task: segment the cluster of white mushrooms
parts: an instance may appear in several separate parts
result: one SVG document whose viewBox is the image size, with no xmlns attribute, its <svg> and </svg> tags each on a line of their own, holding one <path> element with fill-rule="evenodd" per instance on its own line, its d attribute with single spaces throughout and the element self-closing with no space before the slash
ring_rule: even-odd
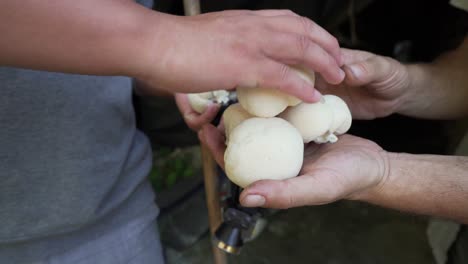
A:
<svg viewBox="0 0 468 264">
<path fill-rule="evenodd" d="M 349 130 L 352 122 L 351 114 L 345 102 L 339 97 L 332 95 L 324 95 L 322 101 L 315 103 L 305 103 L 295 97 L 274 89 L 262 88 L 247 88 L 240 87 L 236 89 L 239 103 L 230 105 L 223 114 L 227 148 L 224 156 L 226 173 L 229 179 L 240 187 L 245 187 L 256 181 L 267 179 L 280 180 L 294 177 L 298 175 L 303 163 L 304 143 L 314 142 L 319 144 L 324 143 L 333 143 L 338 140 L 337 136 L 343 134 Z M 208 104 L 212 102 L 224 102 L 227 98 L 227 93 L 217 92 L 212 93 L 196 94 L 189 95 L 190 103 L 197 112 L 202 113 Z M 309 73 L 303 70 L 294 69 L 302 78 L 313 85 L 315 81 L 315 76 L 313 72 Z"/>
</svg>

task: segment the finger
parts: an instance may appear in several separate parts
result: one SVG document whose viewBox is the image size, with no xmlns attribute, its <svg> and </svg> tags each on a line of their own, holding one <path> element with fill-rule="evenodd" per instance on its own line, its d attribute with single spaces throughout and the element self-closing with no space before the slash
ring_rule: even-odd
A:
<svg viewBox="0 0 468 264">
<path fill-rule="evenodd" d="M 286 16 L 299 17 L 299 15 L 290 10 L 284 9 L 265 9 L 263 10 L 253 11 L 253 14 L 264 16 Z"/>
<path fill-rule="evenodd" d="M 228 14 L 237 15 L 244 15 L 248 14 L 249 15 L 270 16 L 300 16 L 290 10 L 284 9 L 264 9 L 262 10 L 254 10 L 256 11 L 248 10 L 232 10 L 222 11 Z"/>
<path fill-rule="evenodd" d="M 203 125 L 211 122 L 216 116 L 221 106 L 217 104 L 212 104 L 208 106 L 202 114 L 200 114 L 192 109 L 188 99 L 187 95 L 183 94 L 176 94 L 175 97 L 177 105 L 181 113 L 184 120 L 188 126 L 190 128 L 195 131 L 198 131 Z"/>
<path fill-rule="evenodd" d="M 221 105 L 216 103 L 212 103 L 214 104 L 209 105 L 203 114 L 199 115 L 197 119 L 201 120 L 199 121 L 205 124 L 212 122 L 218 113 L 221 107 Z"/>
<path fill-rule="evenodd" d="M 270 25 L 273 30 L 288 33 L 293 33 L 297 35 L 304 36 L 306 37 L 306 39 L 317 44 L 334 58 L 336 64 L 342 66 L 342 57 L 340 48 L 338 40 L 324 29 L 314 22 L 308 18 L 301 16 L 276 16 L 267 19 L 266 22 Z M 296 48 L 296 45 L 291 47 Z"/>
<path fill-rule="evenodd" d="M 191 107 L 187 94 L 177 93 L 175 95 L 175 101 L 178 108 L 182 115 L 184 116 L 188 114 L 190 114 L 195 111 Z"/>
<path fill-rule="evenodd" d="M 384 80 L 388 77 L 390 73 L 391 67 L 390 61 L 383 57 L 375 55 L 363 61 L 348 65 L 346 65 L 343 67 L 346 74 L 345 83 L 351 86 L 360 86 L 371 83 L 375 82 L 379 82 Z"/>
<path fill-rule="evenodd" d="M 343 81 L 345 74 L 331 55 L 319 45 L 303 35 L 284 33 L 275 34 L 271 39 L 266 39 L 264 53 L 269 57 L 275 60 L 283 62 L 283 63 L 296 65 L 297 64 L 302 65 L 319 73 L 324 77 L 326 81 L 332 84 L 337 84 Z"/>
<path fill-rule="evenodd" d="M 332 181 L 330 175 L 320 175 L 305 175 L 281 181 L 271 180 L 259 181 L 246 188 L 240 195 L 240 201 L 243 206 L 248 207 L 262 207 L 284 209 L 294 207 L 309 205 L 319 205 L 329 203 L 335 201 L 341 197 L 342 189 L 336 183 Z"/>
<path fill-rule="evenodd" d="M 223 11 L 223 15 L 233 16 L 244 15 L 254 15 L 267 17 L 278 16 L 291 16 L 298 17 L 299 15 L 295 13 L 290 10 L 284 9 L 265 9 L 261 10 L 255 10 L 257 11 L 249 10 L 229 10 Z"/>
<path fill-rule="evenodd" d="M 351 49 L 341 48 L 341 50 L 343 58 L 343 63 L 346 65 L 352 64 L 369 59 L 370 57 L 375 56 L 373 53 L 368 52 L 359 50 L 355 50 Z"/>
<path fill-rule="evenodd" d="M 221 119 L 217 127 L 217 128 L 224 137 L 225 135 L 225 129 L 224 120 L 222 117 Z"/>
<path fill-rule="evenodd" d="M 224 143 L 225 139 L 221 133 L 217 128 L 210 124 L 209 125 L 205 125 L 199 133 L 199 137 L 203 144 L 207 146 L 216 161 L 220 167 L 224 169 L 224 153 L 226 148 Z"/>
<path fill-rule="evenodd" d="M 272 60 L 266 60 L 260 68 L 253 69 L 257 71 L 258 80 L 257 83 L 257 87 L 268 87 L 281 90 L 289 94 L 293 95 L 306 102 L 314 103 L 320 101 L 321 95 L 313 86 L 304 80 L 286 64 L 282 64 Z"/>
<path fill-rule="evenodd" d="M 187 124 L 192 130 L 196 131 L 200 130 L 203 125 L 211 123 L 216 116 L 219 111 L 220 107 L 220 105 L 216 104 L 210 104 L 206 109 L 201 115 L 196 112 L 193 112 L 189 114 L 184 116 L 184 119 Z"/>
</svg>

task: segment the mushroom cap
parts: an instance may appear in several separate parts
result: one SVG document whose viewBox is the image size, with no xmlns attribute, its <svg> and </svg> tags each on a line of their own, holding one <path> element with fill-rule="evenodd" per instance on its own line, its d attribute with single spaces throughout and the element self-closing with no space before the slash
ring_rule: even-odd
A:
<svg viewBox="0 0 468 264">
<path fill-rule="evenodd" d="M 255 116 L 262 117 L 273 117 L 277 115 L 286 109 L 291 101 L 294 102 L 294 99 L 290 99 L 291 96 L 287 94 L 276 89 L 264 88 L 253 88 L 237 87 L 237 97 L 239 102 L 246 111 Z"/>
<path fill-rule="evenodd" d="M 304 143 L 308 143 L 315 140 L 317 138 L 326 134 L 329 130 L 333 122 L 333 112 L 327 104 L 323 102 L 318 102 L 316 103 L 302 103 L 296 106 L 288 108 L 287 110 L 280 114 L 280 117 L 284 119 L 293 125 L 300 133 L 303 139 Z"/>
<path fill-rule="evenodd" d="M 323 97 L 327 105 L 329 105 L 333 112 L 333 122 L 330 129 L 331 132 L 337 135 L 345 134 L 350 128 L 352 123 L 352 116 L 350 111 L 347 105 L 340 97 L 333 95 L 324 95 Z"/>
<path fill-rule="evenodd" d="M 239 186 L 244 188 L 256 181 L 265 179 L 280 180 L 294 177 L 298 175 L 302 166 L 304 147 L 301 135 L 293 126 L 283 119 L 277 118 L 261 118 L 255 117 L 246 120 L 239 124 L 231 133 L 229 142 L 224 156 L 226 173 L 229 179 Z"/>
<path fill-rule="evenodd" d="M 283 111 L 289 106 L 295 106 L 302 102 L 301 100 L 280 90 L 266 87 L 251 88 L 243 87 L 237 87 L 237 94 L 238 100 L 244 109 L 252 115 L 260 117 L 272 117 L 276 116 Z M 296 72 L 299 76 L 301 78 L 313 86 L 315 82 L 315 75 L 313 71 L 306 71 L 308 70 L 292 67 L 292 71 Z"/>
<path fill-rule="evenodd" d="M 250 114 L 238 103 L 230 105 L 224 112 L 223 115 L 223 121 L 225 130 L 226 140 L 229 140 L 230 133 L 242 122 L 247 119 L 254 117 Z"/>
</svg>

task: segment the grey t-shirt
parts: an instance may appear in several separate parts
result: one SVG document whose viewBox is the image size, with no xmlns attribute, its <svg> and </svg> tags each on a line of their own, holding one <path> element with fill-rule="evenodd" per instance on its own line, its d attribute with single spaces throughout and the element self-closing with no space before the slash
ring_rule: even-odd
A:
<svg viewBox="0 0 468 264">
<path fill-rule="evenodd" d="M 145 214 L 154 219 L 157 210 L 153 205 L 153 194 L 146 177 L 151 166 L 151 150 L 146 137 L 136 129 L 132 101 L 131 79 L 126 77 L 104 77 L 66 74 L 0 67 L 0 260 L 6 253 L 1 250 L 19 248 L 27 248 L 29 243 L 52 240 L 56 236 L 86 230 L 112 216 L 112 225 L 118 225 L 137 215 Z"/>
</svg>

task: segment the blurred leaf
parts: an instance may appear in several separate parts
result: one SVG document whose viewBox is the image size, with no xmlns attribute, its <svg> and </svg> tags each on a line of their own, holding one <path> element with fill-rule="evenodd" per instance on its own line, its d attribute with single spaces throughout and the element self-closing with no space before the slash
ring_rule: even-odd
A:
<svg viewBox="0 0 468 264">
<path fill-rule="evenodd" d="M 169 188 L 173 186 L 177 181 L 177 174 L 174 172 L 170 172 L 172 173 L 169 173 L 167 178 L 166 179 L 166 186 Z"/>
</svg>

